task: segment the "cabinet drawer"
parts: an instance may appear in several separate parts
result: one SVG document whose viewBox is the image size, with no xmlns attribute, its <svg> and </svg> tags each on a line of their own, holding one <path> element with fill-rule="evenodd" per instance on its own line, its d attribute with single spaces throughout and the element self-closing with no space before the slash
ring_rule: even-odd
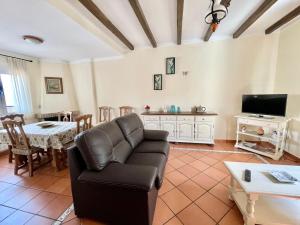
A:
<svg viewBox="0 0 300 225">
<path fill-rule="evenodd" d="M 195 119 L 196 122 L 206 121 L 209 122 L 213 122 L 214 121 L 214 117 L 210 116 L 196 116 Z"/>
<path fill-rule="evenodd" d="M 159 116 L 144 116 L 144 120 L 147 121 L 159 121 Z"/>
<path fill-rule="evenodd" d="M 194 121 L 194 116 L 177 116 L 177 121 Z"/>
<path fill-rule="evenodd" d="M 176 121 L 176 116 L 160 116 L 161 121 Z"/>
</svg>

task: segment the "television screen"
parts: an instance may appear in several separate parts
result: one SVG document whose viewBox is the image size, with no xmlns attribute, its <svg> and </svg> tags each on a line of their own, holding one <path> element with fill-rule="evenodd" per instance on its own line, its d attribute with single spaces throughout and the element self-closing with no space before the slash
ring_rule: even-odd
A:
<svg viewBox="0 0 300 225">
<path fill-rule="evenodd" d="M 287 95 L 288 94 L 266 94 L 262 95 L 243 95 L 242 106 L 242 111 L 243 113 L 247 113 L 263 115 L 282 116 L 284 117 L 286 113 Z"/>
</svg>

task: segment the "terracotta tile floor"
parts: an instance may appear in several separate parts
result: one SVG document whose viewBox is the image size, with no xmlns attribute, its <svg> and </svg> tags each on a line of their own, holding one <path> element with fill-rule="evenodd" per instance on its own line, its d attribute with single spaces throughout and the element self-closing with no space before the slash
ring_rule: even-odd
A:
<svg viewBox="0 0 300 225">
<path fill-rule="evenodd" d="M 232 154 L 234 148 L 232 143 L 228 142 L 217 142 L 215 146 L 192 144 L 172 144 L 169 159 L 166 167 L 164 183 L 159 192 L 153 225 L 242 225 L 243 223 L 241 215 L 235 205 L 228 198 L 228 193 L 227 189 L 229 182 L 229 176 L 228 172 L 223 164 L 223 160 L 260 163 L 264 163 L 261 159 L 252 154 L 244 154 L 245 152 L 237 151 L 241 153 Z M 26 172 L 17 176 L 13 176 L 13 164 L 9 164 L 7 155 L 0 156 L 0 224 L 10 224 L 14 225 L 25 224 L 37 225 L 52 224 L 69 208 L 72 203 L 71 190 L 68 169 L 56 173 L 50 164 L 40 169 L 35 172 L 34 177 L 30 178 Z M 71 225 L 77 225 L 81 224 L 88 225 L 96 224 L 99 225 L 103 224 L 98 222 L 86 219 L 78 219 L 72 211 L 64 220 L 62 224 Z M 298 164 L 288 157 L 283 157 L 281 161 L 276 161 L 265 158 L 264 159 L 271 163 L 290 164 Z M 225 152 L 216 152 L 216 150 L 221 150 Z M 198 149 L 202 151 L 194 151 Z"/>
</svg>

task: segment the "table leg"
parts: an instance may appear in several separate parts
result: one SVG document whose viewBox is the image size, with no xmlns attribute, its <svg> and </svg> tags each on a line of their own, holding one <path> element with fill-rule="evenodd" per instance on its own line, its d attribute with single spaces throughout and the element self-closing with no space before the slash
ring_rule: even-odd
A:
<svg viewBox="0 0 300 225">
<path fill-rule="evenodd" d="M 12 147 L 11 145 L 8 145 L 9 157 L 9 163 L 12 163 L 13 158 Z"/>
<path fill-rule="evenodd" d="M 256 194 L 247 194 L 247 199 L 246 212 L 246 216 L 245 214 L 244 219 L 245 225 L 255 225 L 256 220 L 254 215 L 255 209 L 255 203 L 258 199 L 258 195 Z"/>
<path fill-rule="evenodd" d="M 229 189 L 229 199 L 233 201 L 233 194 L 235 193 L 236 189 L 236 181 L 232 175 L 231 177 Z"/>
<path fill-rule="evenodd" d="M 58 160 L 57 150 L 52 148 L 51 147 L 52 155 L 52 166 L 55 167 L 56 171 L 60 170 L 59 169 Z"/>
</svg>

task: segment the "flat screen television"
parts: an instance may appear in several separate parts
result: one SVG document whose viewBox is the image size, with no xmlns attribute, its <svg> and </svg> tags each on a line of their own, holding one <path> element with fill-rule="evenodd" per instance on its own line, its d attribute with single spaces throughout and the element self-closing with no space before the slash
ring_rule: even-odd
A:
<svg viewBox="0 0 300 225">
<path fill-rule="evenodd" d="M 264 115 L 276 116 L 280 116 L 284 117 L 286 114 L 287 94 L 264 94 L 262 95 L 243 95 L 242 100 L 242 112 L 245 113 L 255 114 L 263 116 Z"/>
</svg>

